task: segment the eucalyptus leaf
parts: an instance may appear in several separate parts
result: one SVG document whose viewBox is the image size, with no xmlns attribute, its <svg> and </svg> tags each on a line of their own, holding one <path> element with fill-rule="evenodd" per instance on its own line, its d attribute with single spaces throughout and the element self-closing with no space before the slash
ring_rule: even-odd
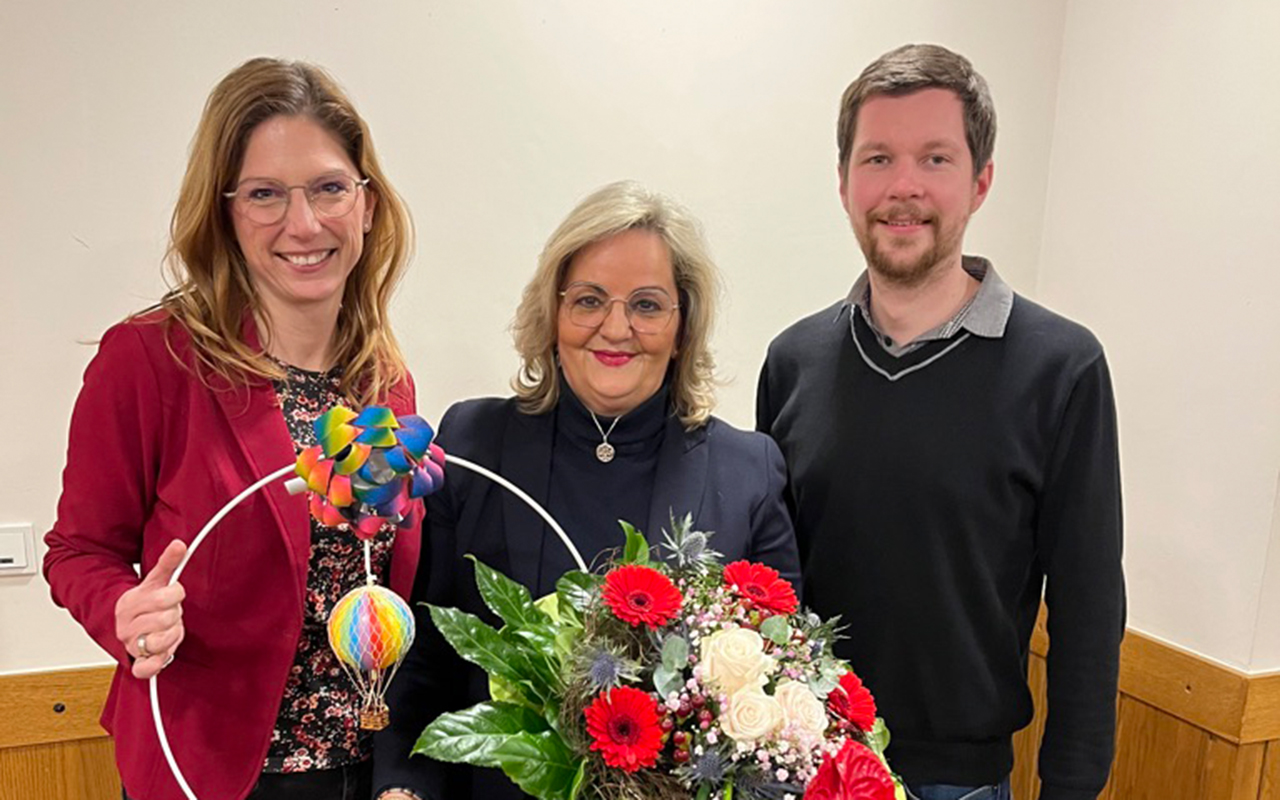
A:
<svg viewBox="0 0 1280 800">
<path fill-rule="evenodd" d="M 516 626 L 548 622 L 547 614 L 535 607 L 528 589 L 499 571 L 488 566 L 473 556 L 466 556 L 474 563 L 477 587 L 481 596 L 488 608 L 510 625 Z"/>
<path fill-rule="evenodd" d="M 790 640 L 792 629 L 785 616 L 775 615 L 768 618 L 761 623 L 759 630 L 761 635 L 780 645 L 784 645 Z"/>
<path fill-rule="evenodd" d="M 665 698 L 674 693 L 678 693 L 684 684 L 684 679 L 681 673 L 670 669 L 664 664 L 659 664 L 654 670 L 654 685 L 660 695 Z"/>
<path fill-rule="evenodd" d="M 645 538 L 638 529 L 624 521 L 618 520 L 626 536 L 626 541 L 622 563 L 627 564 L 647 565 L 650 560 L 649 546 Z"/>
<path fill-rule="evenodd" d="M 576 758 L 556 732 L 547 730 L 539 733 L 519 733 L 509 737 L 490 753 L 508 777 L 527 793 L 544 800 L 569 800 L 574 779 L 580 769 L 580 759 Z"/>
<path fill-rule="evenodd" d="M 813 693 L 820 699 L 825 700 L 830 693 L 838 686 L 838 680 L 834 678 L 824 675 L 820 675 L 810 683 L 810 687 Z"/>
<path fill-rule="evenodd" d="M 469 763 L 473 765 L 491 767 L 499 766 L 499 761 L 492 753 L 512 736 L 524 732 L 543 732 L 549 727 L 538 713 L 526 707 L 506 703 L 488 702 L 460 711 L 440 715 L 421 734 L 413 751 L 441 761 Z"/>
<path fill-rule="evenodd" d="M 680 672 L 688 665 L 689 647 L 688 642 L 683 638 L 677 635 L 669 635 L 662 645 L 662 663 L 669 671 Z"/>
</svg>

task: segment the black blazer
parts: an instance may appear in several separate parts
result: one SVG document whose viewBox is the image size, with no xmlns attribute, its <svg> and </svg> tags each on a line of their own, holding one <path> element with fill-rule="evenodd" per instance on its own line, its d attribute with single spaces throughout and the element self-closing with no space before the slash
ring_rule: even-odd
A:
<svg viewBox="0 0 1280 800">
<path fill-rule="evenodd" d="M 799 559 L 792 524 L 783 497 L 787 473 L 778 446 L 764 434 L 739 430 L 714 417 L 690 433 L 672 416 L 661 446 L 648 520 L 630 520 L 656 545 L 672 517 L 692 513 L 697 530 L 715 531 L 709 545 L 723 554 L 726 564 L 743 558 L 769 564 L 800 591 Z M 530 587 L 537 578 L 544 521 L 521 500 L 489 479 L 456 467 L 447 468 L 445 487 L 430 498 L 414 599 L 438 605 L 455 606 L 500 625 L 485 607 L 475 587 L 473 566 L 463 558 L 468 553 Z M 393 724 L 375 737 L 374 795 L 386 787 L 406 787 L 431 800 L 499 800 L 524 796 L 499 770 L 447 765 L 409 754 L 423 727 L 442 711 L 461 709 L 488 699 L 486 675 L 478 668 L 461 661 L 433 628 L 425 608 L 415 603 L 419 636 L 387 693 Z M 551 472 L 555 414 L 530 415 L 519 412 L 515 399 L 488 398 L 461 402 L 450 408 L 441 421 L 437 441 L 445 451 L 499 473 L 545 506 Z M 558 520 L 572 538 L 573 520 Z M 582 552 L 588 564 L 598 554 Z"/>
</svg>

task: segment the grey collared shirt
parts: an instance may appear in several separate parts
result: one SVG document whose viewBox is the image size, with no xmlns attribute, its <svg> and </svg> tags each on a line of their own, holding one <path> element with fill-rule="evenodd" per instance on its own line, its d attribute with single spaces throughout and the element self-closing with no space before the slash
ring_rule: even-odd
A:
<svg viewBox="0 0 1280 800">
<path fill-rule="evenodd" d="M 855 282 L 846 301 L 858 308 L 864 321 L 874 333 L 884 351 L 895 358 L 908 354 L 928 342 L 949 339 L 963 331 L 987 338 L 1002 338 L 1012 308 L 1014 295 L 1010 286 L 1001 278 L 988 260 L 979 256 L 962 256 L 962 268 L 981 283 L 976 294 L 947 321 L 906 343 L 895 342 L 878 327 L 871 316 L 871 287 L 868 272 L 864 271 Z M 853 316 L 849 315 L 852 334 Z"/>
</svg>

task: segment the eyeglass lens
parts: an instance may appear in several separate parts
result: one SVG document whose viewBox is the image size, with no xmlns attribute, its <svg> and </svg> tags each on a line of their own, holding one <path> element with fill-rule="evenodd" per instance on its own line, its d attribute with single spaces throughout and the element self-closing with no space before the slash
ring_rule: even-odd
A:
<svg viewBox="0 0 1280 800">
<path fill-rule="evenodd" d="M 676 306 L 669 294 L 660 288 L 639 289 L 624 298 L 612 298 L 600 287 L 593 284 L 575 284 L 571 285 L 562 293 L 569 310 L 570 320 L 575 324 L 585 327 L 596 327 L 604 323 L 615 302 L 623 302 L 628 319 L 633 329 L 640 333 L 656 333 L 664 329 L 670 321 Z"/>
<path fill-rule="evenodd" d="M 328 217 L 340 217 L 350 212 L 354 206 L 357 193 L 362 183 L 345 174 L 338 173 L 319 177 L 305 186 L 286 186 L 280 182 L 267 179 L 248 179 L 238 186 L 235 193 L 235 200 L 249 219 L 262 224 L 272 224 L 283 218 L 290 203 L 293 189 L 302 188 L 309 203 L 316 214 Z"/>
</svg>

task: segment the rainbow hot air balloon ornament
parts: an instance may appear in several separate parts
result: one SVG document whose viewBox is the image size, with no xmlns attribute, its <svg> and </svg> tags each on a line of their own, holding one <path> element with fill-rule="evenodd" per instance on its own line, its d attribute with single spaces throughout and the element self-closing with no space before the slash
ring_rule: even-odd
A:
<svg viewBox="0 0 1280 800">
<path fill-rule="evenodd" d="M 370 407 L 359 413 L 338 405 L 321 415 L 314 424 L 318 444 L 301 452 L 294 467 L 298 477 L 290 480 L 290 491 L 311 490 L 310 512 L 316 520 L 328 526 L 351 530 L 364 543 L 365 584 L 341 597 L 329 616 L 328 631 L 331 647 L 361 693 L 362 703 L 360 711 L 361 728 L 379 730 L 389 724 L 389 711 L 382 697 L 414 638 L 415 622 L 407 603 L 390 589 L 376 585 L 371 563 L 372 538 L 386 521 L 407 528 L 414 525 L 413 503 L 443 485 L 445 454 L 432 440 L 435 433 L 422 417 L 408 415 L 398 418 L 388 408 Z"/>
<path fill-rule="evenodd" d="M 328 632 L 331 647 L 358 688 L 361 697 L 360 720 L 362 729 L 379 730 L 389 725 L 389 710 L 384 700 L 385 691 L 413 641 L 415 634 L 415 621 L 409 605 L 390 589 L 369 583 L 352 591 L 338 601 L 329 617 Z"/>
</svg>

